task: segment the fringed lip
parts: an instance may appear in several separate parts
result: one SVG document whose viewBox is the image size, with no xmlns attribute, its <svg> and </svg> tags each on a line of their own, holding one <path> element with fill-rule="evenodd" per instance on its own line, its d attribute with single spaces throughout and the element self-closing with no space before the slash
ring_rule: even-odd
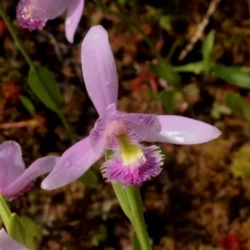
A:
<svg viewBox="0 0 250 250">
<path fill-rule="evenodd" d="M 38 29 L 42 29 L 45 25 L 47 21 L 48 20 L 40 18 L 38 19 L 34 19 L 32 13 L 32 7 L 31 0 L 22 0 L 18 3 L 17 10 L 17 18 L 21 26 L 21 27 L 29 29 L 31 31 L 37 30 Z"/>
<path fill-rule="evenodd" d="M 163 161 L 164 157 L 161 153 L 160 149 L 156 146 L 144 147 L 140 146 L 143 153 L 145 159 L 144 161 L 125 166 L 121 158 L 119 153 L 112 155 L 110 159 L 104 163 L 101 169 L 103 175 L 107 180 L 109 182 L 119 182 L 123 183 L 123 187 L 130 185 L 137 185 L 154 177 L 159 175 L 162 169 Z"/>
</svg>

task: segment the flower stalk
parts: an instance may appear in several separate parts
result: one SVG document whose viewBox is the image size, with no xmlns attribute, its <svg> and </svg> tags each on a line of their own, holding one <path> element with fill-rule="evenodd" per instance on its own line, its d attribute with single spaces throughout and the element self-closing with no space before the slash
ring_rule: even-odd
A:
<svg viewBox="0 0 250 250">
<path fill-rule="evenodd" d="M 138 187 L 134 185 L 133 185 L 126 187 L 126 191 L 127 195 L 130 205 L 132 213 L 135 228 L 137 237 L 138 237 L 142 250 L 151 250 L 151 246 L 150 242 L 145 223 L 143 212 L 143 205 L 140 193 Z"/>
<path fill-rule="evenodd" d="M 144 219 L 143 210 L 143 206 L 139 190 L 136 186 L 129 186 L 124 189 L 122 189 L 122 184 L 120 183 L 112 183 L 113 188 L 117 198 L 123 211 L 130 221 L 134 227 L 135 231 L 135 235 L 133 237 L 139 238 L 138 239 L 142 250 L 151 250 L 151 246 Z"/>
<path fill-rule="evenodd" d="M 124 189 L 122 189 L 122 183 L 112 183 L 112 188 L 113 186 L 114 191 L 122 209 L 125 214 L 129 219 L 134 226 L 133 218 L 131 212 L 131 210 L 127 195 Z"/>
<path fill-rule="evenodd" d="M 142 250 L 150 250 L 151 248 L 148 234 L 147 232 L 143 214 L 143 204 L 141 198 L 140 193 L 137 187 L 135 186 L 129 186 L 124 189 L 122 186 L 122 183 L 116 183 L 112 182 L 112 185 L 117 198 L 123 211 L 130 221 L 134 227 L 135 229 L 135 235 L 132 237 L 135 237 L 139 239 L 140 245 Z M 105 155 L 105 160 L 108 160 L 111 155 L 112 155 L 112 151 L 107 151 Z"/>
<path fill-rule="evenodd" d="M 17 34 L 17 33 L 14 27 L 10 21 L 1 4 L 0 2 L 0 15 L 3 19 L 9 31 L 10 32 L 12 37 L 22 54 L 26 61 L 32 69 L 34 66 L 34 65 L 31 58 L 25 49 L 22 42 Z"/>
</svg>

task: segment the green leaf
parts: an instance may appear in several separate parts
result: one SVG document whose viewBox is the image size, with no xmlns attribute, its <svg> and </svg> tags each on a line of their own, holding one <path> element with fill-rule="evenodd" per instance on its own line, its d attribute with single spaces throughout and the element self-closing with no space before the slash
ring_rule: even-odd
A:
<svg viewBox="0 0 250 250">
<path fill-rule="evenodd" d="M 28 83 L 31 89 L 34 93 L 47 107 L 53 111 L 58 113 L 61 107 L 61 96 L 59 88 L 56 82 L 54 77 L 46 68 L 40 67 L 36 67 L 34 68 L 30 68 L 29 74 L 28 77 Z"/>
<path fill-rule="evenodd" d="M 229 67 L 231 69 L 235 70 L 248 74 L 250 74 L 250 67 L 242 66 L 226 66 Z"/>
<path fill-rule="evenodd" d="M 25 229 L 28 235 L 29 235 L 34 238 L 39 239 L 41 239 L 42 236 L 41 227 L 30 218 L 26 216 L 21 216 L 21 220 L 23 225 L 25 225 Z"/>
<path fill-rule="evenodd" d="M 216 64 L 218 65 L 214 65 L 213 70 L 216 76 L 227 82 L 235 85 L 240 87 L 250 89 L 250 73 L 246 72 L 246 71 L 245 67 L 240 67 L 232 66 L 234 67 L 221 65 Z"/>
<path fill-rule="evenodd" d="M 3 222 L 6 228 L 7 232 L 9 232 L 9 225 L 10 221 L 11 213 L 10 209 L 7 203 L 2 195 L 0 195 L 0 214 Z"/>
<path fill-rule="evenodd" d="M 26 108 L 29 113 L 33 115 L 34 113 L 35 115 L 35 108 L 32 102 L 26 97 L 22 95 L 20 95 L 19 98 L 24 107 Z"/>
<path fill-rule="evenodd" d="M 179 85 L 180 83 L 180 76 L 173 70 L 172 66 L 167 64 L 168 63 L 161 61 L 163 62 L 157 63 L 159 64 L 154 64 L 150 63 L 149 66 L 149 70 L 154 74 L 164 79 L 170 83 L 175 85 Z"/>
<path fill-rule="evenodd" d="M 16 213 L 12 213 L 10 217 L 9 227 L 9 231 L 8 232 L 11 237 L 15 240 L 24 245 L 27 247 L 25 244 L 25 230 L 22 224 L 21 220 Z"/>
<path fill-rule="evenodd" d="M 12 238 L 24 245 L 30 250 L 36 250 L 36 244 L 35 239 L 40 239 L 41 237 L 41 231 L 39 226 L 29 218 L 25 216 L 23 216 L 20 218 L 17 214 L 13 213 L 10 218 L 9 229 L 8 233 L 9 233 Z"/>
<path fill-rule="evenodd" d="M 141 250 L 140 244 L 136 234 L 135 231 L 132 235 L 131 239 L 132 243 L 132 250 Z"/>
<path fill-rule="evenodd" d="M 250 145 L 249 143 L 245 143 L 237 152 L 234 153 L 232 158 L 233 158 L 232 162 L 230 166 L 230 170 L 234 177 L 236 178 L 241 177 L 241 178 L 248 177 L 250 176 L 250 155 L 249 153 L 250 149 Z"/>
<path fill-rule="evenodd" d="M 148 90 L 147 95 L 155 100 L 159 100 L 160 98 L 160 93 L 158 92 L 149 91 Z"/>
<path fill-rule="evenodd" d="M 104 224 L 100 224 L 96 229 L 97 229 L 95 233 L 96 234 L 91 235 L 90 238 L 91 245 L 93 246 L 94 247 L 92 248 L 97 247 L 103 242 L 107 239 L 107 229 L 105 225 Z"/>
<path fill-rule="evenodd" d="M 211 31 L 210 31 L 204 40 L 202 44 L 202 53 L 203 59 L 211 58 L 211 54 L 214 47 L 215 39 L 215 31 L 213 30 Z"/>
<path fill-rule="evenodd" d="M 191 72 L 197 74 L 202 74 L 200 73 L 204 72 L 204 62 L 202 61 L 197 61 L 199 62 L 190 63 L 185 65 L 177 66 L 173 67 L 173 70 L 177 72 Z"/>
<path fill-rule="evenodd" d="M 97 174 L 95 170 L 92 168 L 90 168 L 85 174 L 81 176 L 78 180 L 84 184 L 87 188 L 97 188 L 99 183 L 99 179 Z"/>
<path fill-rule="evenodd" d="M 160 92 L 148 92 L 148 95 L 152 97 L 153 99 L 158 100 L 160 101 L 164 109 L 167 113 L 173 113 L 174 110 L 176 106 L 176 99 L 177 91 L 174 89 L 167 89 L 169 90 L 164 90 Z"/>
<path fill-rule="evenodd" d="M 229 92 L 225 98 L 227 105 L 236 113 L 240 114 L 247 122 L 250 127 L 250 108 L 246 100 L 239 95 L 238 93 L 230 92 L 230 94 Z"/>
<path fill-rule="evenodd" d="M 170 29 L 171 25 L 170 27 L 172 20 L 173 22 L 173 16 L 171 15 L 161 15 L 159 19 L 159 24 L 161 28 L 166 29 L 167 29 L 168 26 Z"/>
<path fill-rule="evenodd" d="M 126 2 L 126 0 L 118 0 L 118 2 L 121 6 L 125 6 Z"/>
<path fill-rule="evenodd" d="M 212 63 L 212 52 L 214 47 L 215 39 L 215 34 L 214 30 L 213 30 L 209 32 L 209 33 L 204 40 L 202 46 L 202 52 L 204 67 L 206 73 L 208 73 L 210 70 Z"/>
<path fill-rule="evenodd" d="M 160 101 L 161 102 L 163 107 L 166 112 L 172 114 L 176 106 L 176 94 L 177 94 L 176 90 L 164 90 L 159 93 L 159 97 Z"/>
</svg>

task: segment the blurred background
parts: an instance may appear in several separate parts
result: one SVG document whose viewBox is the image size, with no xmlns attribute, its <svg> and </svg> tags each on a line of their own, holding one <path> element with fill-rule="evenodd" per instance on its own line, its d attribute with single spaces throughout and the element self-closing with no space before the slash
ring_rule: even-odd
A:
<svg viewBox="0 0 250 250">
<path fill-rule="evenodd" d="M 83 16 L 77 31 L 73 46 L 66 41 L 64 33 L 64 15 L 47 23 L 43 30 L 31 32 L 20 27 L 15 17 L 18 0 L 0 0 L 15 27 L 19 36 L 35 65 L 47 68 L 54 75 L 46 83 L 54 88 L 59 87 L 62 105 L 61 112 L 58 116 L 42 96 L 38 98 L 36 92 L 42 93 L 41 89 L 33 90 L 28 78 L 29 68 L 7 28 L 4 21 L 0 18 L 0 141 L 15 140 L 21 144 L 25 162 L 29 164 L 39 157 L 50 154 L 62 154 L 72 143 L 62 118 L 62 114 L 72 129 L 71 136 L 75 141 L 87 136 L 98 115 L 87 95 L 82 76 L 80 56 L 81 42 L 89 28 L 96 24 L 101 24 L 108 30 L 112 49 L 116 60 L 119 79 L 119 109 L 124 111 L 160 114 L 175 114 L 201 120 L 216 126 L 224 132 L 218 140 L 196 146 L 179 146 L 167 144 L 159 144 L 163 150 L 166 158 L 161 175 L 145 183 L 141 188 L 141 192 L 145 208 L 145 216 L 149 234 L 156 250 L 250 250 L 250 244 L 250 105 L 250 1 L 244 0 L 161 0 L 118 0 L 86 1 Z M 94 165 L 95 174 L 88 174 L 79 180 L 63 188 L 52 191 L 40 190 L 40 179 L 32 190 L 11 203 L 12 211 L 33 219 L 39 226 L 33 225 L 38 239 L 39 250 L 117 249 L 130 250 L 131 225 L 121 210 L 113 192 L 111 185 L 102 179 L 99 170 L 103 160 Z"/>
</svg>

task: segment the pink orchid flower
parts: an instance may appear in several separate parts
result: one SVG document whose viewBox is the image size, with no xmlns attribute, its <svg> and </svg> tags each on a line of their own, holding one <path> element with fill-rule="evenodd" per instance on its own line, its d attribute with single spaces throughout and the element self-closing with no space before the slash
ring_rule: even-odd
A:
<svg viewBox="0 0 250 250">
<path fill-rule="evenodd" d="M 1 229 L 0 232 L 0 250 L 29 250 L 24 246 L 22 245 L 18 242 L 14 240 L 6 233 L 4 229 Z"/>
<path fill-rule="evenodd" d="M 89 31 L 83 40 L 81 55 L 84 79 L 88 93 L 97 110 L 99 117 L 96 122 L 88 137 L 75 144 L 64 153 L 57 163 L 55 167 L 42 183 L 42 188 L 47 189 L 54 189 L 65 185 L 75 180 L 85 173 L 97 160 L 104 155 L 105 151 L 110 150 L 114 152 L 110 159 L 103 164 L 102 169 L 103 176 L 109 181 L 114 182 L 122 182 L 124 186 L 139 184 L 159 174 L 163 163 L 163 157 L 159 147 L 155 146 L 145 146 L 141 144 L 142 141 L 151 142 L 162 142 L 186 145 L 203 143 L 217 138 L 221 133 L 217 128 L 203 122 L 179 116 L 171 115 L 138 114 L 134 113 L 126 113 L 117 110 L 118 80 L 115 62 L 108 40 L 108 35 L 105 29 L 101 26 L 94 26 Z"/>
<path fill-rule="evenodd" d="M 38 29 L 42 29 L 45 25 L 47 21 L 55 18 L 61 14 L 67 9 L 67 14 L 65 24 L 65 32 L 67 40 L 71 43 L 73 43 L 74 35 L 78 25 L 83 12 L 84 4 L 84 0 L 20 0 L 17 7 L 17 18 L 21 26 L 30 30 L 31 31 Z"/>
<path fill-rule="evenodd" d="M 0 145 L 0 194 L 4 196 L 7 200 L 13 200 L 21 194 L 28 190 L 31 186 L 36 178 L 47 173 L 51 171 L 55 165 L 59 157 L 51 156 L 44 157 L 37 160 L 26 169 L 22 157 L 21 149 L 18 143 L 14 141 L 6 141 Z"/>
</svg>

